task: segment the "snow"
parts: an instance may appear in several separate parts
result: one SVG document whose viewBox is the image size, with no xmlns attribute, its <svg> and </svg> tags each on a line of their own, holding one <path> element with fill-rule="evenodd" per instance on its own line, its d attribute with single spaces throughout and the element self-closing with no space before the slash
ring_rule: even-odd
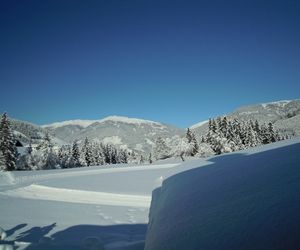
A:
<svg viewBox="0 0 300 250">
<path fill-rule="evenodd" d="M 109 144 L 118 145 L 122 144 L 122 138 L 118 136 L 112 136 L 110 137 L 106 137 L 103 139 L 102 140 L 103 143 L 105 144 Z"/>
<path fill-rule="evenodd" d="M 136 207 L 143 207 L 147 208 L 150 206 L 151 196 L 133 195 L 127 195 L 115 193 L 110 193 L 79 190 L 49 187 L 41 185 L 32 184 L 25 187 L 19 188 L 12 190 L 8 190 L 2 194 L 7 196 L 31 199 L 43 200 L 58 201 L 76 203 L 104 205 Z"/>
<path fill-rule="evenodd" d="M 148 120 L 133 118 L 126 117 L 122 116 L 109 116 L 99 121 L 100 123 L 103 122 L 107 121 L 120 122 L 131 124 L 136 124 L 141 125 L 147 123 L 155 124 L 160 126 L 164 126 L 160 123 Z"/>
<path fill-rule="evenodd" d="M 21 249 L 88 249 L 89 244 L 94 244 L 98 247 L 90 249 L 103 249 L 99 247 L 107 249 L 143 249 L 147 224 L 152 191 L 157 185 L 157 179 L 166 174 L 173 168 L 178 166 L 178 163 L 161 164 L 137 166 L 133 165 L 123 165 L 96 167 L 91 167 L 57 170 L 0 172 L 0 209 L 1 213 L 0 224 L 7 232 L 7 241 L 0 241 L 0 245 L 3 249 L 5 245 Z"/>
<path fill-rule="evenodd" d="M 283 100 L 279 101 L 266 103 L 260 104 L 264 107 L 262 108 L 265 108 L 269 105 L 279 105 L 277 106 L 283 107 L 292 101 L 290 100 Z"/>
<path fill-rule="evenodd" d="M 207 120 L 200 122 L 191 126 L 190 125 L 190 129 L 195 129 L 207 123 L 209 121 Z"/>
<path fill-rule="evenodd" d="M 7 236 L 7 235 L 6 231 L 2 228 L 0 226 L 0 240 L 4 240 Z"/>
<path fill-rule="evenodd" d="M 89 126 L 94 123 L 101 123 L 109 121 L 114 122 L 120 122 L 130 124 L 134 124 L 141 125 L 146 123 L 160 126 L 164 126 L 160 123 L 148 120 L 133 118 L 126 117 L 122 116 L 108 116 L 108 117 L 98 120 L 82 120 L 78 119 L 52 123 L 53 124 L 44 125 L 41 127 L 46 128 L 57 128 L 70 125 L 79 126 L 85 128 Z"/>
<path fill-rule="evenodd" d="M 59 122 L 51 123 L 53 124 L 42 125 L 41 127 L 45 128 L 49 128 L 49 127 L 53 128 L 57 128 L 65 126 L 73 125 L 74 126 L 79 126 L 85 128 L 98 121 L 99 120 L 86 120 L 74 119 L 76 120 L 71 120 Z"/>
<path fill-rule="evenodd" d="M 300 229 L 300 217 L 299 213 L 300 203 L 300 153 L 300 137 L 292 140 L 288 140 L 206 159 L 189 161 L 181 165 L 181 169 L 173 168 L 164 178 L 161 186 L 153 191 L 148 228 L 145 246 L 145 250 L 154 249 L 158 250 L 181 249 L 300 249 L 299 233 Z"/>
<path fill-rule="evenodd" d="M 298 233 L 300 229 L 300 217 L 298 212 L 300 207 L 300 177 L 299 162 L 300 138 L 266 145 L 246 150 L 208 158 L 190 160 L 183 163 L 172 158 L 152 165 L 129 165 L 101 166 L 56 170 L 0 172 L 0 226 L 6 231 L 7 237 L 4 241 L 0 241 L 0 247 L 19 250 L 28 249 L 79 249 L 154 249 L 299 249 Z M 151 202 L 150 216 L 148 221 L 150 202 Z M 148 227 L 146 243 L 144 238 Z"/>
</svg>

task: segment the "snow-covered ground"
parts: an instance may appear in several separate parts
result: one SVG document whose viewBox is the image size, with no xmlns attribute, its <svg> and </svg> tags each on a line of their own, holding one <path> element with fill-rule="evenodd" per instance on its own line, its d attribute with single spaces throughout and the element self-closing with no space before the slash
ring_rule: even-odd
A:
<svg viewBox="0 0 300 250">
<path fill-rule="evenodd" d="M 300 138 L 295 139 L 283 141 L 242 151 L 209 158 L 205 160 L 196 160 L 187 162 L 181 165 L 181 170 L 174 168 L 160 188 L 156 188 L 153 192 L 147 236 L 144 250 L 159 250 L 182 249 L 194 250 L 203 249 L 207 250 L 224 249 L 228 250 L 235 249 L 300 249 L 300 151 Z"/>
<path fill-rule="evenodd" d="M 18 249 L 103 249 L 143 249 L 146 230 L 152 190 L 161 184 L 162 177 L 179 164 L 173 164 L 131 166 L 103 167 L 94 167 L 59 170 L 16 172 L 0 173 L 0 226 L 6 230 L 8 237 L 0 243 L 0 250 L 2 244 L 9 244 Z"/>
<path fill-rule="evenodd" d="M 5 244 L 21 250 L 26 249 L 132 249 L 179 249 L 207 249 L 296 249 L 300 247 L 298 236 L 300 229 L 300 217 L 298 212 L 300 207 L 300 138 L 283 141 L 242 151 L 204 159 L 195 159 L 181 163 L 173 159 L 160 162 L 153 165 L 76 168 L 72 169 L 42 171 L 10 172 L 0 174 L 0 226 L 6 230 L 7 238 L 0 242 L 0 250 Z M 150 203 L 151 207 L 149 226 L 147 225 Z M 145 237 L 148 226 L 146 245 Z"/>
</svg>

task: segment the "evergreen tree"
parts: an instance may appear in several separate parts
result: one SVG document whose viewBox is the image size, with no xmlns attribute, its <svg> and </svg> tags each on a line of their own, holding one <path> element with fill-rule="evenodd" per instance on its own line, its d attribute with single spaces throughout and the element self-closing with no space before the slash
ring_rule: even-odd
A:
<svg viewBox="0 0 300 250">
<path fill-rule="evenodd" d="M 118 158 L 118 162 L 121 163 L 126 163 L 127 165 L 128 161 L 128 154 L 126 150 L 120 150 L 120 152 Z"/>
<path fill-rule="evenodd" d="M 154 148 L 153 151 L 154 155 L 156 159 L 156 160 L 160 160 L 168 158 L 170 155 L 170 149 L 167 145 L 165 141 L 162 137 L 158 137 L 155 142 Z"/>
<path fill-rule="evenodd" d="M 273 125 L 270 121 L 270 123 L 268 123 L 268 135 L 269 139 L 268 137 L 268 142 L 271 143 L 276 141 L 276 133 L 274 131 Z"/>
<path fill-rule="evenodd" d="M 188 127 L 186 134 L 186 136 L 188 143 L 191 143 L 193 138 L 193 134 L 189 128 Z"/>
<path fill-rule="evenodd" d="M 189 145 L 190 151 L 189 149 L 190 153 L 190 156 L 194 156 L 198 153 L 199 149 L 199 146 L 195 135 L 188 127 L 186 135 L 187 142 Z"/>
<path fill-rule="evenodd" d="M 151 164 L 153 163 L 152 157 L 152 154 L 150 152 L 148 160 L 150 165 Z"/>
<path fill-rule="evenodd" d="M 38 163 L 39 163 L 40 166 L 38 167 L 41 169 L 52 169 L 57 167 L 58 161 L 57 157 L 53 149 L 53 145 L 49 134 L 50 133 L 46 132 L 42 141 L 38 146 L 37 148 L 41 153 L 41 157 Z"/>
<path fill-rule="evenodd" d="M 84 144 L 82 148 L 83 157 L 84 161 L 88 167 L 89 166 L 90 166 L 92 162 L 92 155 L 91 146 L 89 141 L 88 138 L 85 138 Z"/>
<path fill-rule="evenodd" d="M 144 158 L 142 154 L 140 157 L 140 162 L 138 163 L 143 164 L 144 164 Z"/>
<path fill-rule="evenodd" d="M 9 120 L 6 113 L 5 112 L 2 116 L 0 124 L 0 170 L 3 169 L 1 170 L 11 171 L 16 169 L 17 156 L 18 156 L 17 150 L 15 144 L 15 140 L 11 129 Z"/>
<path fill-rule="evenodd" d="M 71 167 L 78 167 L 82 166 L 82 165 L 80 161 L 80 153 L 77 141 L 75 140 L 73 143 L 72 148 L 71 159 L 70 161 Z"/>
</svg>

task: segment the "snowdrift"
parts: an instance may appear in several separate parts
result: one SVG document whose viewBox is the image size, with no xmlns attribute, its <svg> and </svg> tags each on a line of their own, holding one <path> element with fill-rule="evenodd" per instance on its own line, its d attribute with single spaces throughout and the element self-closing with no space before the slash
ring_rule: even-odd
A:
<svg viewBox="0 0 300 250">
<path fill-rule="evenodd" d="M 200 160 L 197 168 L 191 168 L 185 171 L 171 176 L 163 182 L 161 187 L 153 190 L 145 248 L 147 250 L 153 249 L 157 250 L 162 249 L 253 249 L 300 249 L 300 163 L 300 138 L 280 142 L 248 150 L 212 158 L 205 164 Z"/>
</svg>

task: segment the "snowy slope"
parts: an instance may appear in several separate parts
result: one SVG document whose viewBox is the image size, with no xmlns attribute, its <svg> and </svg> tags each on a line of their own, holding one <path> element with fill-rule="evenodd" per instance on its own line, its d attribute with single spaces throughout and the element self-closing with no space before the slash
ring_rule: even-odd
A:
<svg viewBox="0 0 300 250">
<path fill-rule="evenodd" d="M 125 166 L 121 165 L 113 167 L 95 167 L 45 171 L 23 171 L 4 173 L 0 173 L 0 209 L 1 213 L 0 224 L 8 233 L 8 237 L 5 242 L 0 242 L 0 250 L 4 243 L 23 249 L 103 249 L 99 247 L 104 245 L 106 249 L 143 249 L 152 190 L 161 183 L 160 177 L 166 174 L 179 164 L 165 164 L 160 165 Z M 91 237 L 98 242 L 99 248 L 86 248 L 86 239 Z"/>
<path fill-rule="evenodd" d="M 281 130 L 287 130 L 291 134 L 295 133 L 295 135 L 300 136 L 300 99 L 296 100 L 287 100 L 267 103 L 251 105 L 243 107 L 238 108 L 233 112 L 225 115 L 230 118 L 236 118 L 240 120 L 258 120 L 259 123 L 266 123 L 270 122 L 274 123 L 274 128 Z M 205 123 L 201 123 L 191 126 L 199 137 L 207 132 L 208 128 L 208 124 L 204 122 Z"/>
<path fill-rule="evenodd" d="M 39 126 L 25 121 L 21 121 L 16 119 L 10 119 L 11 126 L 14 134 L 16 138 L 17 139 L 22 143 L 25 145 L 32 141 L 32 144 L 38 144 L 40 141 L 45 135 L 47 131 L 43 128 Z M 66 142 L 50 134 L 50 137 L 53 143 L 57 145 L 62 145 L 66 144 Z"/>
<path fill-rule="evenodd" d="M 186 171 L 175 169 L 163 183 L 161 187 L 154 190 L 152 200 L 145 249 L 165 250 L 172 249 L 277 249 L 300 249 L 300 216 L 299 212 L 300 206 L 300 138 L 292 140 L 283 141 L 247 150 L 210 158 L 205 160 L 197 160 L 185 163 L 180 167 Z"/>
</svg>

